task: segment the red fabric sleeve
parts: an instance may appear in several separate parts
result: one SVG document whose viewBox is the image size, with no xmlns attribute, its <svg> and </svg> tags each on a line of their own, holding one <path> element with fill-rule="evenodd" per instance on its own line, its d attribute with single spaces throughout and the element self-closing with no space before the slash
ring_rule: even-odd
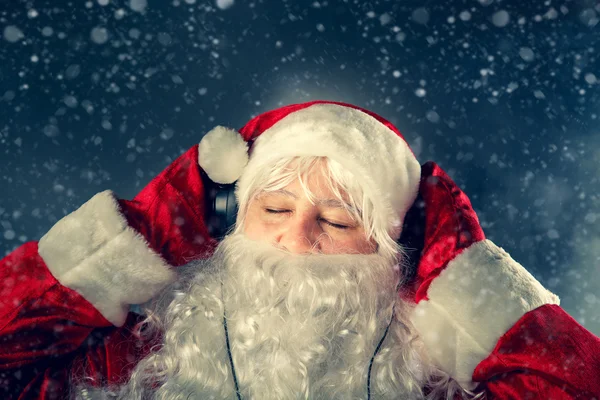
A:
<svg viewBox="0 0 600 400">
<path fill-rule="evenodd" d="M 201 170 L 198 164 L 198 146 L 193 146 L 155 178 L 131 201 L 119 200 L 120 204 L 130 226 L 143 234 L 153 250 L 160 254 L 171 266 L 179 266 L 187 263 L 192 260 L 209 256 L 217 246 L 218 242 L 210 237 L 205 221 L 206 186 L 202 177 Z"/>
<path fill-rule="evenodd" d="M 66 371 L 59 367 L 69 361 L 68 355 L 82 345 L 92 330 L 97 327 L 107 327 L 111 325 L 92 305 L 76 292 L 63 286 L 56 281 L 37 252 L 37 243 L 29 242 L 20 247 L 0 261 L 0 352 L 0 398 L 5 399 L 19 398 L 37 398 L 32 394 L 44 386 L 45 398 L 55 398 L 65 390 L 60 377 L 64 377 Z"/>
<path fill-rule="evenodd" d="M 560 307 L 556 305 L 544 305 L 524 315 L 506 334 L 502 336 L 492 354 L 478 365 L 473 374 L 473 381 L 484 382 L 488 398 L 497 400 L 546 399 L 560 400 L 573 399 L 583 400 L 600 399 L 600 339 L 580 325 Z"/>
<path fill-rule="evenodd" d="M 422 252 L 417 269 L 417 275 L 411 291 L 415 293 L 414 298 L 416 303 L 428 299 L 427 292 L 431 284 L 457 255 L 474 243 L 484 240 L 485 236 L 474 210 L 468 197 L 436 163 L 430 161 L 422 165 L 420 191 L 426 212 L 424 221 L 425 227 L 425 234 Z"/>
<path fill-rule="evenodd" d="M 93 378 L 96 383 L 120 383 L 126 380 L 131 370 L 148 351 L 153 343 L 137 340 L 131 329 L 142 318 L 130 313 L 124 326 L 117 329 L 108 321 L 80 294 L 60 284 L 54 277 L 39 254 L 36 242 L 30 242 L 17 249 L 0 261 L 0 399 L 65 399 L 70 377 L 78 381 L 84 376 Z M 205 191 L 200 168 L 197 163 L 198 151 L 195 145 L 171 164 L 132 200 L 119 200 L 120 207 L 130 226 L 142 234 L 152 249 L 173 266 L 183 265 L 193 259 L 210 255 L 218 243 L 209 236 L 204 220 L 205 206 Z"/>
</svg>

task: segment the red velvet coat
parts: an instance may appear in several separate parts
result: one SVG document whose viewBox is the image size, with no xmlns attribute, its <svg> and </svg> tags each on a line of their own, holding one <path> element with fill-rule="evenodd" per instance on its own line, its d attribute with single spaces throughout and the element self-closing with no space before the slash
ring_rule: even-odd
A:
<svg viewBox="0 0 600 400">
<path fill-rule="evenodd" d="M 0 261 L 0 399 L 64 399 L 70 381 L 90 377 L 97 384 L 126 382 L 131 369 L 148 353 L 150 344 L 135 337 L 131 329 L 141 317 L 128 311 L 130 304 L 139 304 L 148 300 L 175 278 L 174 270 L 192 259 L 209 256 L 217 244 L 208 234 L 204 221 L 204 185 L 197 162 L 198 152 L 195 145 L 158 176 L 131 201 L 118 200 L 109 192 L 100 193 L 79 209 L 58 222 L 39 242 L 26 243 Z M 452 260 L 443 260 L 435 271 L 418 272 L 426 287 L 416 289 L 421 299 L 414 323 L 440 364 L 465 387 L 485 389 L 488 399 L 600 399 L 600 340 L 580 325 L 557 304 L 557 299 L 542 288 L 523 268 L 500 249 L 482 237 Z M 448 191 L 448 199 L 425 199 L 467 209 L 470 205 L 461 191 Z M 423 167 L 423 175 L 438 176 L 441 182 L 451 182 L 433 162 Z M 470 270 L 487 271 L 483 279 L 475 274 L 463 285 L 452 280 Z M 466 329 L 466 340 L 460 326 L 471 324 L 482 329 Z M 440 336 L 451 340 L 436 344 L 432 339 Z M 488 293 L 483 305 L 477 303 L 482 292 Z M 451 306 L 456 298 L 460 305 L 459 310 Z M 511 307 L 516 297 L 520 306 Z M 497 308 L 491 312 L 490 303 Z"/>
</svg>

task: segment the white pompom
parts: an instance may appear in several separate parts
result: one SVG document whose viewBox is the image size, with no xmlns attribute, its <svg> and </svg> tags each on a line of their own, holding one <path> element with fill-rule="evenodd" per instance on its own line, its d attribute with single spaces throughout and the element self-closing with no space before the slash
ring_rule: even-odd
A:
<svg viewBox="0 0 600 400">
<path fill-rule="evenodd" d="M 217 183 L 226 184 L 235 182 L 241 175 L 248 161 L 248 145 L 241 135 L 233 129 L 217 126 L 207 133 L 201 140 L 198 146 L 198 162 L 200 166 L 207 174 L 212 181 Z"/>
</svg>

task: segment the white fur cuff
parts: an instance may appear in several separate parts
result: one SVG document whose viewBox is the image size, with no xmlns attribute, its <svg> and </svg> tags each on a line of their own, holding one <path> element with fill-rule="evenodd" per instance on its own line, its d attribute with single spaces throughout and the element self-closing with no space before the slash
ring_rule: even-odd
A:
<svg viewBox="0 0 600 400">
<path fill-rule="evenodd" d="M 559 298 L 547 290 L 523 267 L 511 258 L 509 254 L 489 240 L 474 244 L 457 256 L 431 285 L 428 291 L 429 300 L 420 302 L 416 307 L 410 319 L 422 337 L 429 353 L 442 369 L 459 382 L 463 388 L 474 389 L 478 384 L 470 379 L 477 365 L 491 354 L 501 336 L 507 332 L 524 314 L 546 304 L 559 304 Z"/>
<path fill-rule="evenodd" d="M 125 322 L 130 304 L 138 304 L 148 301 L 164 287 L 175 279 L 175 273 L 161 257 L 152 251 L 144 238 L 127 224 L 111 191 L 105 191 L 96 195 L 77 210 L 57 222 L 39 242 L 38 250 L 53 276 L 63 285 L 77 291 L 97 309 L 105 318 L 116 326 L 122 326 Z"/>
</svg>

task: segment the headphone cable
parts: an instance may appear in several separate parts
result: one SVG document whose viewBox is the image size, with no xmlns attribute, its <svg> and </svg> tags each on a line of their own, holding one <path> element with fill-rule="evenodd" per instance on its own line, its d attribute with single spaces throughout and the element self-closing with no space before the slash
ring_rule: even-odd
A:
<svg viewBox="0 0 600 400">
<path fill-rule="evenodd" d="M 223 283 L 223 279 L 221 279 L 221 295 L 223 306 L 223 324 L 227 350 L 229 361 L 231 367 L 232 375 L 234 383 L 236 395 L 237 400 L 242 400 L 237 377 L 232 356 L 227 325 L 226 313 L 224 297 L 223 292 L 224 294 Z"/>
<path fill-rule="evenodd" d="M 242 400 L 237 377 L 232 356 L 230 343 L 227 324 L 226 311 L 224 297 L 223 279 L 221 279 L 221 295 L 223 306 L 223 323 L 226 346 L 234 384 L 236 396 L 237 400 Z M 370 361 L 368 370 L 367 383 L 367 400 L 371 400 L 371 373 L 375 357 L 378 353 L 388 333 L 394 318 L 395 310 L 395 302 L 392 308 L 392 315 L 383 335 L 378 344 Z"/>
</svg>

